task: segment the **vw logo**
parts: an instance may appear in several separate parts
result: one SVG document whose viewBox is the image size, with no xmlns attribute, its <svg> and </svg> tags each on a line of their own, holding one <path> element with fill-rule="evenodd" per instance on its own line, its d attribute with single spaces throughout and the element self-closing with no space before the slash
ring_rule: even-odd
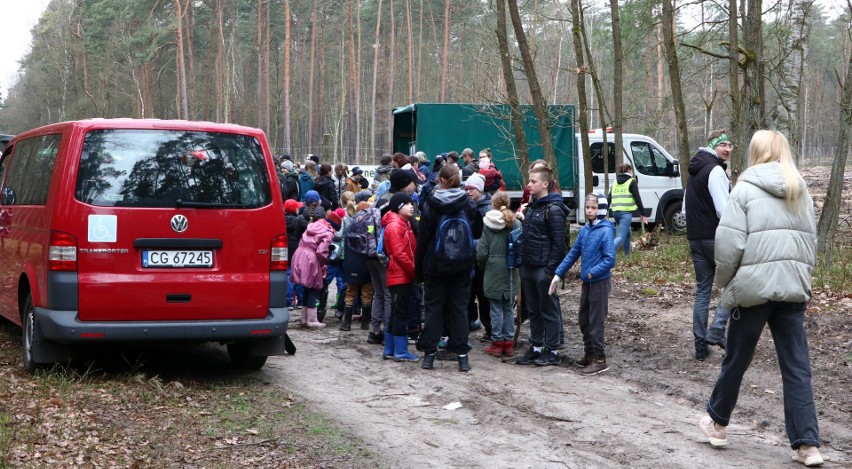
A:
<svg viewBox="0 0 852 469">
<path fill-rule="evenodd" d="M 178 233 L 181 233 L 187 230 L 188 226 L 188 219 L 183 215 L 176 215 L 171 218 L 170 225 L 173 230 Z"/>
</svg>

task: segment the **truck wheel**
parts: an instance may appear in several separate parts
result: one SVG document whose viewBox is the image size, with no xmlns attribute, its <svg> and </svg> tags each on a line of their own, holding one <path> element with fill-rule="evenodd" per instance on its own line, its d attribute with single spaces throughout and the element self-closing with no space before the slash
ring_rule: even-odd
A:
<svg viewBox="0 0 852 469">
<path fill-rule="evenodd" d="M 258 370 L 262 368 L 266 362 L 268 357 L 266 356 L 256 356 L 250 354 L 250 348 L 249 344 L 243 343 L 235 343 L 233 344 L 228 344 L 227 347 L 229 358 L 233 366 L 239 369 L 252 370 Z"/>
<path fill-rule="evenodd" d="M 43 363 L 37 363 L 34 359 L 35 353 L 41 345 L 41 338 L 37 323 L 35 322 L 32 295 L 28 293 L 22 314 L 22 342 L 23 364 L 26 371 L 30 373 L 35 373 L 36 371 L 45 367 Z"/>
<path fill-rule="evenodd" d="M 664 216 L 664 221 L 667 231 L 674 234 L 682 233 L 686 233 L 686 219 L 685 214 L 682 213 L 682 200 L 671 204 L 665 209 Z"/>
</svg>

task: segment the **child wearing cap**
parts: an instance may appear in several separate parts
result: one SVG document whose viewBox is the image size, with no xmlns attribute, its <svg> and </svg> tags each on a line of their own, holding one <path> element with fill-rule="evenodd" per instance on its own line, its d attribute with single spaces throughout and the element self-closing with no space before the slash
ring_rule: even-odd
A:
<svg viewBox="0 0 852 469">
<path fill-rule="evenodd" d="M 385 335 L 383 358 L 392 358 L 396 361 L 417 361 L 419 356 L 408 351 L 407 321 L 409 317 L 410 299 L 414 277 L 416 239 L 409 220 L 414 214 L 413 201 L 408 193 L 401 191 L 395 193 L 388 202 L 389 210 L 382 218 L 384 229 L 384 246 L 389 259 L 387 270 L 387 285 L 391 294 L 391 313 L 387 331 Z"/>
<path fill-rule="evenodd" d="M 606 199 L 603 195 L 590 193 L 585 200 L 585 213 L 587 221 L 579 233 L 573 246 L 557 268 L 549 289 L 551 295 L 555 294 L 558 284 L 577 260 L 581 258 L 581 278 L 582 282 L 579 313 L 579 323 L 585 346 L 585 354 L 583 359 L 577 363 L 583 375 L 593 375 L 609 370 L 606 362 L 604 334 L 611 283 L 611 269 L 615 266 L 614 225 L 606 219 L 608 207 Z"/>
</svg>

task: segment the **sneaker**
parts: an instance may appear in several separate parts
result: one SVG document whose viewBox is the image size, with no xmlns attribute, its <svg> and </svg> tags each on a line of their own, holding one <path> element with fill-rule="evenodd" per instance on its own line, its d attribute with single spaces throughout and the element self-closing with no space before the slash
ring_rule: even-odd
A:
<svg viewBox="0 0 852 469">
<path fill-rule="evenodd" d="M 726 349 L 726 338 L 718 339 L 711 337 L 710 337 L 705 339 L 705 343 L 709 345 L 719 346 L 723 351 L 724 350 Z"/>
<path fill-rule="evenodd" d="M 605 357 L 594 357 L 588 365 L 580 370 L 581 374 L 589 376 L 596 375 L 609 370 Z"/>
<path fill-rule="evenodd" d="M 537 359 L 533 361 L 533 364 L 537 366 L 557 366 L 561 364 L 562 360 L 561 356 L 555 351 L 548 353 L 544 353 Z"/>
<path fill-rule="evenodd" d="M 540 358 L 543 352 L 536 352 L 533 347 L 530 347 L 526 353 L 522 356 L 516 359 L 516 364 L 521 365 L 531 365 L 536 360 Z"/>
<path fill-rule="evenodd" d="M 446 350 L 438 350 L 436 357 L 437 360 L 448 361 L 452 361 L 457 360 L 458 357 L 455 353 L 449 352 Z"/>
<path fill-rule="evenodd" d="M 440 349 L 445 349 L 447 346 L 447 338 L 443 338 L 438 342 L 438 346 L 436 346 Z"/>
<path fill-rule="evenodd" d="M 481 343 L 485 343 L 492 342 L 493 340 L 493 338 L 491 334 L 487 332 L 486 332 L 481 336 L 480 341 Z"/>
<path fill-rule="evenodd" d="M 708 439 L 710 443 L 713 447 L 721 447 L 729 445 L 726 434 L 726 427 L 716 424 L 709 415 L 705 415 L 699 422 L 699 426 L 702 432 Z"/>
<path fill-rule="evenodd" d="M 817 446 L 799 445 L 801 446 L 792 453 L 792 460 L 803 464 L 807 467 L 821 466 L 824 462 Z"/>
</svg>

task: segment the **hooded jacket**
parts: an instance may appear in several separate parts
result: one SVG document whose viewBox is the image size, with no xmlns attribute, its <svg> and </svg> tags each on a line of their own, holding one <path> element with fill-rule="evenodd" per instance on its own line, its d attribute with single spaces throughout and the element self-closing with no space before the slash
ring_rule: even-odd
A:
<svg viewBox="0 0 852 469">
<path fill-rule="evenodd" d="M 333 210 L 337 208 L 339 199 L 336 195 L 335 183 L 331 176 L 323 175 L 318 177 L 314 183 L 314 190 L 317 191 L 323 200 L 322 204 L 325 208 L 326 202 L 330 203 L 331 209 Z"/>
<path fill-rule="evenodd" d="M 489 212 L 484 219 L 484 227 L 482 236 L 477 243 L 477 260 L 480 266 L 484 269 L 483 282 L 485 296 L 490 299 L 503 300 L 511 299 L 518 293 L 520 284 L 518 269 L 509 270 L 507 264 L 507 238 L 512 229 L 519 228 L 522 224 L 516 219 L 512 228 L 506 227 L 502 212 L 494 210 Z M 512 277 L 510 290 L 510 273 Z"/>
<path fill-rule="evenodd" d="M 434 275 L 438 273 L 435 264 L 435 255 L 429 255 L 435 251 L 435 240 L 440 220 L 443 215 L 455 214 L 462 211 L 465 215 L 470 226 L 473 238 L 477 239 L 481 237 L 483 229 L 483 221 L 474 203 L 463 190 L 456 188 L 450 189 L 435 189 L 424 206 L 424 210 L 418 226 L 415 271 L 416 282 L 421 283 L 426 275 Z"/>
<path fill-rule="evenodd" d="M 615 228 L 612 222 L 602 219 L 594 223 L 588 222 L 581 229 L 571 249 L 556 269 L 555 274 L 562 278 L 577 260 L 581 258 L 581 278 L 583 282 L 591 283 L 610 278 L 612 269 L 615 264 L 616 253 L 613 239 Z"/>
<path fill-rule="evenodd" d="M 560 192 L 553 192 L 530 203 L 523 221 L 523 233 L 521 239 L 521 257 L 523 266 L 532 267 L 545 267 L 545 272 L 548 277 L 552 276 L 565 255 L 567 244 L 565 226 L 568 210 L 562 202 L 562 196 Z"/>
<path fill-rule="evenodd" d="M 382 218 L 382 224 L 384 228 L 384 241 L 385 251 L 388 255 L 389 259 L 387 270 L 387 287 L 413 283 L 414 279 L 416 242 L 415 236 L 409 223 L 396 212 L 388 211 Z"/>
<path fill-rule="evenodd" d="M 801 192 L 794 211 L 787 210 L 784 174 L 780 163 L 767 163 L 750 167 L 742 173 L 731 194 L 715 235 L 716 284 L 722 289 L 721 303 L 727 308 L 756 306 L 770 301 L 789 302 L 805 302 L 810 300 L 812 294 L 811 277 L 816 258 L 816 228 L 813 202 L 803 180 L 799 177 Z"/>
<path fill-rule="evenodd" d="M 394 168 L 390 165 L 380 165 L 375 171 L 374 181 L 381 182 L 385 181 L 390 179 L 390 173 Z"/>
<path fill-rule="evenodd" d="M 314 289 L 322 289 L 324 278 L 322 270 L 326 264 L 330 245 L 334 236 L 334 230 L 329 223 L 322 219 L 308 225 L 306 230 L 292 259 L 291 274 L 291 281 L 295 284 Z"/>
<path fill-rule="evenodd" d="M 307 220 L 300 214 L 289 213 L 285 215 L 285 220 L 288 242 L 288 265 L 292 267 L 292 259 L 295 252 L 298 247 L 301 237 L 304 233 L 307 227 Z"/>
<path fill-rule="evenodd" d="M 304 171 L 299 174 L 298 180 L 300 199 L 301 202 L 304 202 L 305 195 L 311 190 L 313 190 L 314 184 L 313 180 L 308 172 Z"/>
</svg>

